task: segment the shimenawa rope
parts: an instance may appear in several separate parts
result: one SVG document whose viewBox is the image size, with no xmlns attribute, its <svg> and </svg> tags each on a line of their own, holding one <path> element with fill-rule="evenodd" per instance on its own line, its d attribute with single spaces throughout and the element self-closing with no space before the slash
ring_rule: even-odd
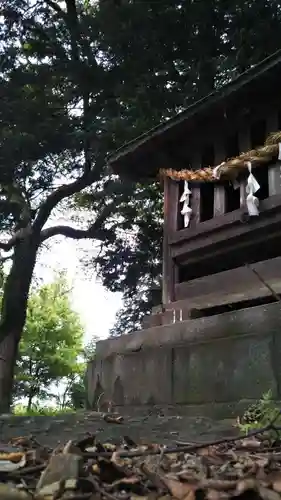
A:
<svg viewBox="0 0 281 500">
<path fill-rule="evenodd" d="M 177 181 L 202 182 L 216 182 L 219 180 L 227 180 L 234 181 L 240 173 L 244 170 L 248 171 L 248 162 L 250 162 L 253 168 L 270 164 L 268 163 L 273 163 L 279 159 L 281 139 L 281 130 L 270 134 L 267 138 L 264 145 L 251 150 L 236 157 L 226 161 L 214 168 L 210 166 L 195 170 L 188 169 L 178 170 L 161 168 L 158 174 L 162 177 L 168 177 Z"/>
</svg>

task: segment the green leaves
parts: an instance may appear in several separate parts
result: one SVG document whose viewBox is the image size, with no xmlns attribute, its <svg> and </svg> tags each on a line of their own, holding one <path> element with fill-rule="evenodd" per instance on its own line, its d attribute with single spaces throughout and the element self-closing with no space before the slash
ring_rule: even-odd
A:
<svg viewBox="0 0 281 500">
<path fill-rule="evenodd" d="M 32 45 L 30 43 L 26 42 L 24 44 L 23 42 L 23 47 L 24 51 L 28 52 L 32 51 Z"/>
<path fill-rule="evenodd" d="M 60 276 L 54 283 L 43 286 L 31 295 L 29 301 L 26 324 L 20 346 L 20 352 L 17 364 L 16 379 L 16 396 L 28 398 L 30 406 L 34 398 L 46 397 L 51 384 L 80 370 L 80 365 L 77 357 L 82 354 L 83 350 L 82 342 L 83 330 L 78 314 L 72 310 L 69 295 L 69 288 L 64 278 Z"/>
</svg>

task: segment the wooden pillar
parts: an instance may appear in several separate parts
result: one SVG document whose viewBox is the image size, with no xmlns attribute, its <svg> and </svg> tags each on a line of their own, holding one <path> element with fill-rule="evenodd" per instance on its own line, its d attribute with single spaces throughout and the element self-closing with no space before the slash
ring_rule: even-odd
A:
<svg viewBox="0 0 281 500">
<path fill-rule="evenodd" d="M 223 185 L 215 185 L 214 190 L 214 217 L 225 214 L 226 205 L 226 201 L 225 196 L 226 196 L 225 189 Z M 217 142 L 215 145 L 215 149 L 214 162 L 215 166 L 217 166 L 225 160 L 225 151 L 224 146 L 221 142 Z"/>
<path fill-rule="evenodd" d="M 269 196 L 275 195 L 281 193 L 281 161 L 278 160 L 274 165 L 269 166 L 268 171 L 268 188 Z M 266 133 L 267 137 L 271 132 L 277 132 L 279 128 L 279 123 L 278 110 L 272 112 L 269 116 L 266 121 Z"/>
<path fill-rule="evenodd" d="M 173 302 L 175 298 L 175 284 L 178 280 L 178 268 L 171 256 L 169 241 L 169 234 L 177 230 L 178 226 L 179 195 L 179 183 L 167 177 L 164 177 L 164 206 L 163 251 L 163 272 L 162 295 L 162 301 L 163 305 Z"/>
<path fill-rule="evenodd" d="M 239 153 L 247 152 L 247 151 L 251 150 L 251 144 L 250 129 L 248 126 L 247 128 L 240 130 L 238 135 L 238 139 Z M 247 182 L 244 178 L 240 183 L 240 207 L 245 206 L 246 202 L 246 186 Z"/>
<path fill-rule="evenodd" d="M 191 183 L 191 192 L 192 190 L 191 202 L 190 207 L 191 205 L 192 213 L 190 223 L 190 227 L 194 227 L 198 225 L 199 222 L 200 224 L 201 208 L 201 189 L 199 184 L 195 186 L 194 187 Z M 195 170 L 200 169 L 202 165 L 202 160 L 201 162 L 202 155 L 200 151 L 198 151 L 194 156 L 192 160 L 192 169 Z"/>
</svg>

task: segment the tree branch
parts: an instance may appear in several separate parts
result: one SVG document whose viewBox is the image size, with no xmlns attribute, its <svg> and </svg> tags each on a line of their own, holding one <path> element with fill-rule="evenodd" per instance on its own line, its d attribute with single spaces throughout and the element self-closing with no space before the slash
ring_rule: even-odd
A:
<svg viewBox="0 0 281 500">
<path fill-rule="evenodd" d="M 40 241 L 42 242 L 50 238 L 51 237 L 59 235 L 74 239 L 79 240 L 79 239 L 96 238 L 96 234 L 93 234 L 93 231 L 90 226 L 90 228 L 86 230 L 82 230 L 68 226 L 59 225 L 57 226 L 51 227 L 46 229 L 41 232 L 41 236 Z"/>
<path fill-rule="evenodd" d="M 102 212 L 93 224 L 87 229 L 83 230 L 69 226 L 64 225 L 60 225 L 47 228 L 41 231 L 40 243 L 41 243 L 54 236 L 58 236 L 59 235 L 67 237 L 78 240 L 83 239 L 92 239 L 103 240 L 108 237 L 112 236 L 112 231 L 103 227 L 103 225 L 106 220 L 112 212 L 113 207 L 114 209 L 114 204 L 111 204 L 104 207 Z"/>
<path fill-rule="evenodd" d="M 97 160 L 95 165 L 95 169 L 92 168 L 92 159 L 89 134 L 90 114 L 90 95 L 88 87 L 84 82 L 87 78 L 85 80 L 83 69 L 84 63 L 80 62 L 80 50 L 79 43 L 83 42 L 81 35 L 79 21 L 76 4 L 76 0 L 66 0 L 66 11 L 63 10 L 58 3 L 53 0 L 46 0 L 47 4 L 59 14 L 66 24 L 70 35 L 71 43 L 71 56 L 72 60 L 75 64 L 75 70 L 77 83 L 81 88 L 82 92 L 83 104 L 84 154 L 85 163 L 84 166 L 84 174 L 77 180 L 70 184 L 62 186 L 52 193 L 42 204 L 39 209 L 33 225 L 33 231 L 36 233 L 40 232 L 47 221 L 54 207 L 65 198 L 69 197 L 87 187 L 91 185 L 97 177 Z M 95 58 L 91 58 L 91 66 L 95 65 L 97 69 L 97 64 Z"/>
<path fill-rule="evenodd" d="M 66 14 L 65 13 L 59 5 L 55 2 L 51 0 L 46 0 L 46 3 L 51 7 L 58 13 L 63 17 L 65 17 Z"/>
<path fill-rule="evenodd" d="M 43 202 L 38 211 L 37 215 L 33 224 L 33 228 L 34 232 L 39 232 L 47 221 L 54 207 L 65 198 L 69 197 L 87 187 L 93 183 L 95 179 L 93 170 L 86 175 L 83 175 L 75 181 L 69 184 L 62 185 L 46 198 L 45 202 Z"/>
<path fill-rule="evenodd" d="M 12 249 L 15 243 L 14 241 L 14 237 L 13 237 L 7 242 L 1 242 L 0 240 L 0 249 L 5 250 L 3 251 L 7 252 Z"/>
<path fill-rule="evenodd" d="M 5 250 L 3 251 L 7 252 L 13 248 L 17 242 L 18 240 L 23 239 L 28 235 L 32 234 L 31 233 L 31 228 L 32 227 L 28 226 L 27 227 L 19 229 L 7 242 L 1 242 L 0 240 L 0 249 Z"/>
<path fill-rule="evenodd" d="M 0 265 L 9 260 L 13 258 L 14 253 L 12 253 L 6 256 L 1 255 L 1 252 L 0 255 Z M 1 241 L 0 243 L 1 245 Z"/>
<path fill-rule="evenodd" d="M 84 140 L 84 158 L 85 162 L 84 169 L 85 174 L 90 172 L 92 163 L 89 132 L 90 118 L 90 90 L 88 82 L 88 77 L 84 70 L 85 63 L 80 60 L 81 45 L 85 50 L 86 46 L 81 35 L 82 35 L 77 11 L 76 0 L 66 0 L 66 11 L 62 10 L 61 7 L 52 0 L 46 0 L 47 4 L 57 12 L 62 18 L 64 20 L 69 32 L 71 43 L 71 57 L 75 65 L 74 71 L 78 86 L 80 87 L 83 101 L 83 118 Z M 88 59 L 92 68 L 99 70 L 95 58 L 91 57 L 92 52 L 89 50 L 89 46 L 87 46 L 87 51 Z"/>
</svg>

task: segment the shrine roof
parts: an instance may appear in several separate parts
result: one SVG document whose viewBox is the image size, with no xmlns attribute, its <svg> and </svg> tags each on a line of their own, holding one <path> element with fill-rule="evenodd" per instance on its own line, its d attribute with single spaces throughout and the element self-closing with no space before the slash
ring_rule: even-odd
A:
<svg viewBox="0 0 281 500">
<path fill-rule="evenodd" d="M 258 105 L 261 98 L 266 99 L 265 87 L 270 91 L 273 87 L 279 89 L 281 74 L 281 49 L 273 54 L 240 75 L 229 83 L 221 87 L 193 104 L 172 118 L 164 122 L 131 141 L 126 143 L 107 158 L 108 165 L 119 175 L 129 177 L 135 180 L 143 178 L 155 178 L 165 159 L 164 153 L 177 148 L 177 144 L 184 141 L 188 144 L 189 134 L 195 131 L 199 133 L 204 123 L 220 120 L 231 120 L 231 112 L 235 113 L 240 103 L 241 107 L 249 104 Z"/>
</svg>

